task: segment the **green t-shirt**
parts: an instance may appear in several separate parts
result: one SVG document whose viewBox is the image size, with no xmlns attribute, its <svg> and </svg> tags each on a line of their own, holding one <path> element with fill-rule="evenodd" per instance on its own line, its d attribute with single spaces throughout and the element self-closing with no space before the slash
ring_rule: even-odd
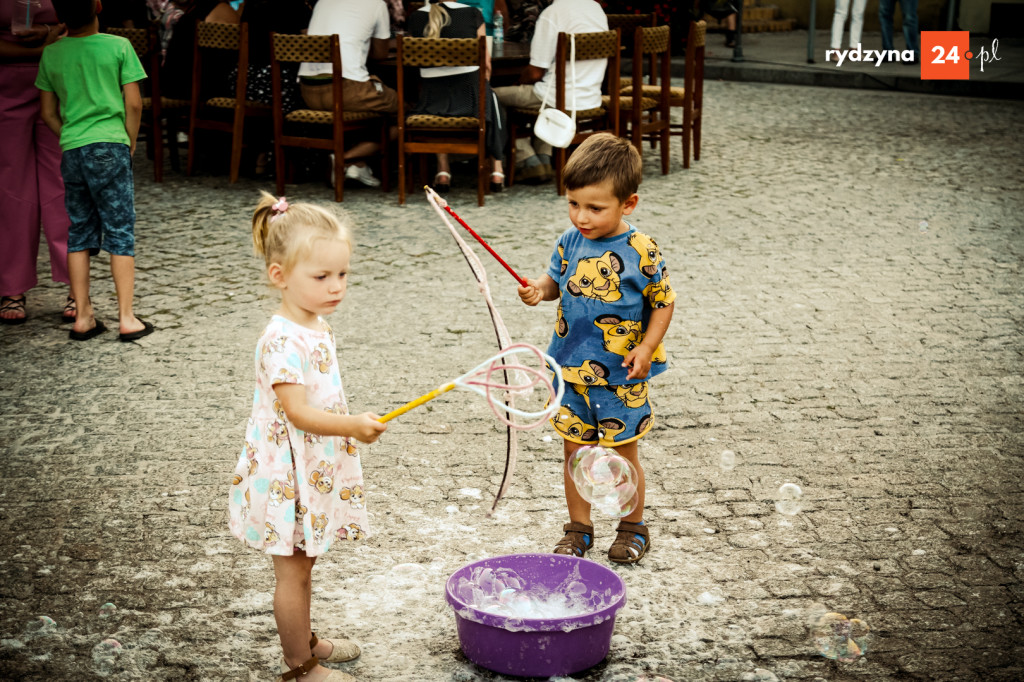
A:
<svg viewBox="0 0 1024 682">
<path fill-rule="evenodd" d="M 43 52 L 35 85 L 41 90 L 53 92 L 60 101 L 60 112 L 63 124 L 60 139 L 61 148 L 65 151 L 100 142 L 131 144 L 125 125 L 125 110 L 122 91 L 123 85 L 145 79 L 146 74 L 134 50 L 128 40 L 119 36 L 100 33 L 82 37 L 66 37 L 46 47 Z"/>
</svg>

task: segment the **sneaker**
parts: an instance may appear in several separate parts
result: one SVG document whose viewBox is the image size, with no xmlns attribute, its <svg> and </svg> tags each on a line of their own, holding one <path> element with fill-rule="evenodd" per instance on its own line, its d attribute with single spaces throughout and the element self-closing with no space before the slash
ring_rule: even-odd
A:
<svg viewBox="0 0 1024 682">
<path fill-rule="evenodd" d="M 345 170 L 345 174 L 346 178 L 356 180 L 369 187 L 377 187 L 381 185 L 381 181 L 374 176 L 369 166 L 358 166 L 353 164 L 348 166 Z"/>
</svg>

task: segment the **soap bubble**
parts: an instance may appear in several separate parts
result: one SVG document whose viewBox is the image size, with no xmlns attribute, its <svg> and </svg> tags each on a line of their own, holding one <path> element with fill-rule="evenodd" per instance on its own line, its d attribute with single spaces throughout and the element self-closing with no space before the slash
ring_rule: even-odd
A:
<svg viewBox="0 0 1024 682">
<path fill-rule="evenodd" d="M 928 231 L 929 224 L 927 220 L 922 220 L 919 224 L 919 231 L 923 233 Z"/>
<path fill-rule="evenodd" d="M 845 615 L 834 612 L 829 612 L 820 617 L 811 629 L 811 638 L 815 647 L 822 656 L 842 662 L 854 662 L 866 653 L 870 637 L 870 628 L 867 623 L 858 619 L 848 619 Z"/>
<path fill-rule="evenodd" d="M 706 605 L 714 605 L 723 602 L 725 598 L 721 588 L 716 587 L 702 593 L 697 598 L 698 603 Z"/>
<path fill-rule="evenodd" d="M 59 627 L 53 619 L 45 615 L 41 615 L 28 622 L 24 629 L 24 639 L 29 640 L 38 637 L 45 637 L 59 634 Z"/>
<path fill-rule="evenodd" d="M 771 672 L 762 668 L 757 668 L 752 672 L 747 672 L 741 678 L 743 682 L 779 682 L 778 678 Z"/>
<path fill-rule="evenodd" d="M 733 470 L 737 463 L 736 453 L 731 450 L 725 450 L 721 452 L 719 464 L 722 470 L 729 471 Z"/>
<path fill-rule="evenodd" d="M 775 506 L 778 511 L 783 514 L 792 516 L 800 512 L 802 507 L 802 490 L 798 485 L 791 483 L 786 483 L 779 488 L 775 502 Z"/>
<path fill-rule="evenodd" d="M 637 486 L 638 477 L 635 469 L 630 462 L 613 450 L 598 446 L 586 446 L 576 450 L 567 464 L 569 473 L 581 497 L 592 504 L 599 511 L 609 516 L 625 517 L 634 511 L 639 501 Z"/>
<path fill-rule="evenodd" d="M 103 640 L 94 646 L 92 652 L 92 671 L 101 676 L 106 676 L 112 673 L 119 658 L 123 650 L 121 643 L 115 639 L 109 638 Z"/>
<path fill-rule="evenodd" d="M 99 617 L 102 619 L 108 619 L 115 615 L 116 615 L 117 609 L 115 605 L 111 602 L 107 602 L 99 608 Z"/>
</svg>

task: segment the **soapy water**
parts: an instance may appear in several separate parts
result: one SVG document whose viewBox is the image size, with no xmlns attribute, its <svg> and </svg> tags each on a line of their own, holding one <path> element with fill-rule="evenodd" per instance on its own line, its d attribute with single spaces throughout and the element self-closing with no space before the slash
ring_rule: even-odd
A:
<svg viewBox="0 0 1024 682">
<path fill-rule="evenodd" d="M 619 518 L 627 516 L 636 509 L 639 499 L 636 470 L 630 462 L 613 450 L 599 446 L 585 446 L 576 450 L 567 463 L 568 472 L 580 496 L 600 512 L 606 515 Z"/>
<path fill-rule="evenodd" d="M 818 618 L 811 629 L 811 640 L 818 652 L 824 657 L 842 662 L 853 662 L 866 654 L 870 640 L 870 628 L 867 623 L 858 619 L 848 619 L 845 615 L 834 612 L 828 612 Z"/>
<path fill-rule="evenodd" d="M 460 577 L 455 593 L 461 602 L 476 610 L 509 618 L 511 622 L 509 629 L 515 629 L 523 619 L 565 619 L 589 614 L 604 608 L 610 603 L 611 589 L 601 592 L 590 590 L 582 581 L 577 565 L 556 588 L 549 588 L 542 584 L 528 585 L 525 579 L 514 570 L 506 568 L 474 567 L 468 577 Z"/>
<path fill-rule="evenodd" d="M 803 505 L 803 494 L 801 489 L 798 485 L 791 483 L 785 483 L 780 487 L 776 496 L 775 507 L 780 513 L 791 516 L 798 514 L 801 510 Z"/>
</svg>

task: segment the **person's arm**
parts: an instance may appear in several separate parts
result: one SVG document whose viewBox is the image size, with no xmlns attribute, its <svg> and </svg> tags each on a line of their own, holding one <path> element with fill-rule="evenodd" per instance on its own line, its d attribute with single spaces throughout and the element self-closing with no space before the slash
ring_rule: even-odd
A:
<svg viewBox="0 0 1024 682">
<path fill-rule="evenodd" d="M 547 70 L 531 65 L 527 65 L 521 73 L 519 80 L 519 84 L 532 84 L 541 80 L 544 76 Z"/>
<path fill-rule="evenodd" d="M 40 90 L 40 117 L 47 126 L 59 138 L 61 133 L 62 125 L 62 121 L 59 111 L 59 102 L 55 93 L 43 90 Z"/>
<path fill-rule="evenodd" d="M 0 63 L 12 62 L 38 61 L 44 48 L 62 37 L 65 29 L 63 24 L 45 25 L 39 24 L 32 27 L 28 33 L 16 42 L 0 40 Z"/>
<path fill-rule="evenodd" d="M 559 299 L 559 290 L 558 285 L 549 275 L 545 274 L 540 278 L 535 280 L 527 278 L 527 287 L 518 287 L 518 292 L 521 299 L 526 305 L 535 306 L 542 301 L 547 301 Z"/>
<path fill-rule="evenodd" d="M 388 57 L 390 39 L 384 39 L 372 38 L 371 42 L 370 59 L 377 61 L 383 60 Z"/>
<path fill-rule="evenodd" d="M 674 302 L 664 307 L 652 309 L 643 341 L 625 356 L 622 367 L 630 367 L 626 379 L 645 379 L 649 373 L 652 355 L 661 343 L 669 327 L 674 309 Z"/>
<path fill-rule="evenodd" d="M 278 383 L 273 385 L 274 391 L 288 419 L 296 428 L 308 433 L 327 436 L 353 437 L 362 442 L 369 443 L 375 442 L 386 429 L 387 425 L 378 421 L 379 416 L 372 413 L 365 413 L 357 415 L 342 415 L 329 412 L 313 407 L 306 402 L 306 386 L 299 384 Z"/>
<path fill-rule="evenodd" d="M 130 139 L 130 154 L 134 154 L 139 130 L 141 122 L 141 116 L 143 107 L 141 93 L 139 87 L 138 82 L 133 82 L 123 85 L 123 94 L 125 106 L 125 127 Z"/>
<path fill-rule="evenodd" d="M 209 14 L 204 18 L 204 22 L 219 23 L 236 24 L 240 23 L 240 12 L 236 11 L 228 2 L 221 2 L 213 8 Z"/>
</svg>

